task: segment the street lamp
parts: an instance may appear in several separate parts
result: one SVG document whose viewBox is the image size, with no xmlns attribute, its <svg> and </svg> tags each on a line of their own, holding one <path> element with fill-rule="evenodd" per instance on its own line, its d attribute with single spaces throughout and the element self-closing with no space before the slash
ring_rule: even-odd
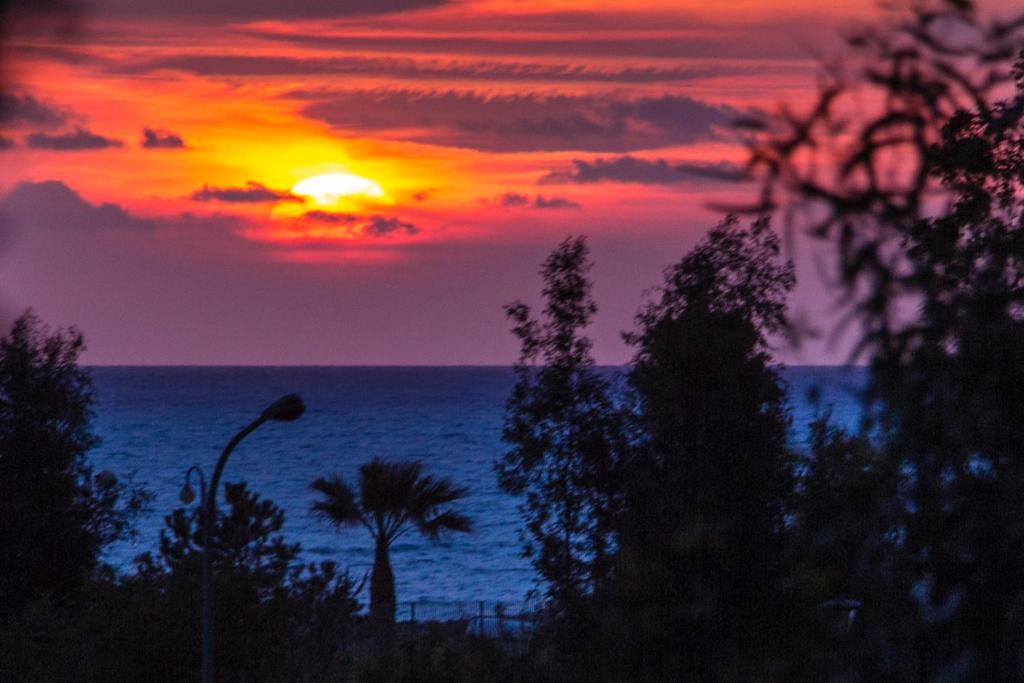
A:
<svg viewBox="0 0 1024 683">
<path fill-rule="evenodd" d="M 190 484 L 191 476 L 194 472 L 199 480 L 200 502 L 200 510 L 204 509 L 206 494 L 206 487 L 205 478 L 201 469 L 198 465 L 192 465 L 186 472 L 185 483 L 179 495 L 180 501 L 187 505 L 192 503 L 195 499 L 196 495 Z"/>
<path fill-rule="evenodd" d="M 202 683 L 213 683 L 213 644 L 212 639 L 213 613 L 211 575 L 211 528 L 215 519 L 216 492 L 227 459 L 240 442 L 264 423 L 270 420 L 288 422 L 296 420 L 303 414 L 305 407 L 298 394 L 289 394 L 279 399 L 265 409 L 260 416 L 236 434 L 227 445 L 217 461 L 212 478 L 207 488 L 202 471 L 197 465 L 187 469 L 185 484 L 180 495 L 182 502 L 188 504 L 195 500 L 195 494 L 190 485 L 190 477 L 193 471 L 197 473 L 200 489 L 200 503 L 203 544 L 201 583 L 202 661 Z"/>
</svg>

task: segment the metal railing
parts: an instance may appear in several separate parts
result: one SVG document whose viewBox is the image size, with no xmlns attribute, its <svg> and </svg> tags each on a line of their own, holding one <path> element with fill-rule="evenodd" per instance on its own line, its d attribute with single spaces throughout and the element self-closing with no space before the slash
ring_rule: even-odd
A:
<svg viewBox="0 0 1024 683">
<path fill-rule="evenodd" d="M 540 612 L 538 604 L 531 602 L 499 602 L 487 601 L 457 602 L 413 601 L 397 603 L 396 608 L 396 622 L 408 625 L 441 623 L 449 626 L 453 631 L 485 637 L 517 639 L 529 635 L 537 624 Z"/>
</svg>

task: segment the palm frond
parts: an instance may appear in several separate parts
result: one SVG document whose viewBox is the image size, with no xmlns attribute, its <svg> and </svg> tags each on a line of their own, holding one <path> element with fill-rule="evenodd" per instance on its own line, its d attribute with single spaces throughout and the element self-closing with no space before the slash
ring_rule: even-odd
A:
<svg viewBox="0 0 1024 683">
<path fill-rule="evenodd" d="M 360 489 L 362 504 L 366 511 L 404 517 L 408 512 L 410 503 L 414 498 L 416 485 L 422 474 L 422 465 L 419 461 L 401 462 L 386 462 L 377 457 L 360 467 Z"/>
<path fill-rule="evenodd" d="M 448 479 L 425 475 L 420 461 L 387 462 L 377 457 L 360 467 L 360 493 L 362 506 L 367 514 L 380 515 L 385 521 L 381 533 L 392 540 L 403 532 L 403 528 L 414 528 L 430 538 L 435 539 L 444 531 L 467 531 L 471 528 L 469 518 L 454 511 L 440 509 L 467 495 L 467 489 L 456 485 Z"/>
<path fill-rule="evenodd" d="M 313 503 L 312 510 L 339 526 L 355 525 L 362 522 L 362 512 L 352 489 L 337 474 L 327 478 L 318 478 L 311 484 L 311 488 L 324 496 Z"/>
<path fill-rule="evenodd" d="M 415 524 L 419 531 L 432 540 L 437 540 L 444 532 L 462 532 L 467 533 L 472 531 L 472 523 L 469 517 L 451 510 L 447 510 Z"/>
<path fill-rule="evenodd" d="M 468 493 L 467 489 L 457 486 L 448 479 L 440 479 L 429 475 L 420 478 L 414 485 L 409 507 L 409 518 L 418 523 L 432 516 L 436 509 L 462 498 Z"/>
</svg>

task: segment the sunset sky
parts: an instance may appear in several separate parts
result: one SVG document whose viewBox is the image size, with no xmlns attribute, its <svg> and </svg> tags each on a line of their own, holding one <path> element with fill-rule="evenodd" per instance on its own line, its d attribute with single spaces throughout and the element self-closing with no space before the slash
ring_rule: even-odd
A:
<svg viewBox="0 0 1024 683">
<path fill-rule="evenodd" d="M 593 244 L 595 291 L 602 311 L 593 330 L 599 362 L 622 363 L 630 353 L 620 340 L 649 287 L 720 217 L 708 203 L 751 198 L 754 188 L 729 180 L 744 152 L 729 124 L 738 117 L 809 101 L 821 61 L 838 52 L 840 32 L 878 17 L 869 0 L 739 0 L 723 3 L 683 0 L 639 0 L 630 4 L 585 0 L 317 0 L 289 3 L 268 0 L 99 0 L 85 7 L 69 32 L 25 22 L 8 38 L 0 123 L 0 210 L 8 228 L 0 258 L 1 303 L 9 314 L 31 305 L 50 325 L 78 325 L 90 342 L 86 362 L 101 364 L 507 364 L 517 351 L 500 307 L 516 298 L 538 301 L 538 263 L 568 233 L 586 233 Z M 798 247 L 796 309 L 818 321 L 829 300 L 810 249 Z M 789 362 L 841 362 L 842 352 L 822 343 L 778 353 Z"/>
</svg>

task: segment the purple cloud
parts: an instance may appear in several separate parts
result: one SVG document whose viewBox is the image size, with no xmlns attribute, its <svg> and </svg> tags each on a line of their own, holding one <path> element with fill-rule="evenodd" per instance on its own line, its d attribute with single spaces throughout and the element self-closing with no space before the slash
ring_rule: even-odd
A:
<svg viewBox="0 0 1024 683">
<path fill-rule="evenodd" d="M 56 151 L 83 151 L 122 147 L 123 143 L 118 140 L 99 135 L 78 126 L 73 132 L 55 134 L 35 133 L 28 135 L 25 139 L 29 148 Z"/>
<path fill-rule="evenodd" d="M 511 207 L 519 207 L 528 205 L 530 201 L 528 196 L 522 194 L 511 192 L 503 194 L 499 199 L 500 206 Z"/>
<path fill-rule="evenodd" d="M 302 2 L 289 3 L 276 0 L 249 0 L 243 3 L 236 0 L 208 0 L 198 3 L 188 0 L 94 0 L 91 8 L 98 15 L 117 15 L 148 18 L 166 18 L 217 21 L 244 22 L 273 19 L 292 20 L 392 13 L 432 7 L 445 4 L 446 0 L 306 0 Z"/>
<path fill-rule="evenodd" d="M 508 62 L 487 60 L 419 59 L 404 57 L 370 57 L 358 56 L 297 58 L 280 55 L 182 54 L 161 57 L 119 67 L 113 70 L 130 73 L 146 73 L 167 69 L 207 76 L 251 76 L 318 75 L 327 74 L 389 77 L 410 81 L 422 80 L 499 81 L 605 82 L 627 84 L 677 82 L 737 71 L 739 67 L 724 67 L 720 65 L 694 66 L 599 68 L 583 63 L 566 63 L 556 64 L 521 61 Z"/>
<path fill-rule="evenodd" d="M 627 155 L 608 159 L 600 158 L 591 161 L 573 160 L 571 169 L 563 171 L 551 171 L 539 179 L 538 184 L 582 184 L 602 182 L 614 182 L 653 185 L 668 185 L 686 182 L 701 178 L 716 181 L 736 181 L 744 179 L 744 171 L 730 162 L 720 162 L 713 164 L 673 163 L 663 159 L 648 160 Z"/>
<path fill-rule="evenodd" d="M 579 203 L 564 197 L 556 196 L 546 197 L 542 195 L 537 195 L 534 200 L 534 208 L 543 209 L 582 208 Z"/>
<path fill-rule="evenodd" d="M 319 210 L 315 210 L 304 213 L 302 217 L 306 219 L 321 223 L 332 224 L 352 224 L 359 218 L 355 214 L 343 213 L 336 213 Z"/>
<path fill-rule="evenodd" d="M 792 39 L 795 30 L 812 41 L 836 35 L 834 23 L 807 15 L 797 30 L 789 18 L 759 24 L 754 31 L 743 25 L 731 28 L 692 12 L 539 11 L 520 17 L 506 15 L 500 16 L 460 17 L 460 32 L 440 31 L 434 34 L 421 31 L 367 33 L 363 32 L 331 33 L 255 27 L 244 32 L 263 39 L 344 52 L 372 51 L 390 54 L 455 54 L 536 56 L 625 57 L 669 58 L 727 58 L 749 60 L 752 67 L 769 72 L 793 66 L 764 64 L 767 59 L 807 59 L 806 43 Z M 587 27 L 591 35 L 580 32 L 581 25 Z"/>
<path fill-rule="evenodd" d="M 721 161 L 716 163 L 710 164 L 678 163 L 674 167 L 677 172 L 697 178 L 723 182 L 737 182 L 751 179 L 748 171 L 732 162 Z"/>
<path fill-rule="evenodd" d="M 253 181 L 247 181 L 245 187 L 216 187 L 205 184 L 202 189 L 195 191 L 191 196 L 192 200 L 201 202 L 216 201 L 230 203 L 255 203 L 284 201 L 304 203 L 304 199 L 284 190 L 275 190 Z"/>
<path fill-rule="evenodd" d="M 69 116 L 68 112 L 42 102 L 29 94 L 17 94 L 0 92 L 0 124 L 9 125 L 15 125 L 22 124 L 35 127 L 50 127 L 59 125 L 65 122 Z"/>
<path fill-rule="evenodd" d="M 364 234 L 376 236 L 382 236 L 398 232 L 403 232 L 409 235 L 414 235 L 420 232 L 419 228 L 411 223 L 402 221 L 397 218 L 375 215 L 370 217 L 363 230 Z"/>
<path fill-rule="evenodd" d="M 531 199 L 528 195 L 512 192 L 508 192 L 500 196 L 498 201 L 501 206 L 506 207 L 532 207 L 538 209 L 548 209 L 581 208 L 579 203 L 564 197 L 556 196 L 547 197 L 539 194 Z"/>
<path fill-rule="evenodd" d="M 85 200 L 74 190 L 61 181 L 50 180 L 39 182 L 23 182 L 16 185 L 0 202 L 0 213 L 31 216 L 33 224 L 61 230 L 101 230 L 148 231 L 157 227 L 155 221 L 137 217 L 130 214 L 119 205 L 110 203 L 93 204 Z"/>
<path fill-rule="evenodd" d="M 187 147 L 182 138 L 178 135 L 169 131 L 147 128 L 142 131 L 141 147 L 149 149 L 179 149 Z"/>
<path fill-rule="evenodd" d="M 335 213 L 316 210 L 304 213 L 303 218 L 327 224 L 356 226 L 361 234 L 376 237 L 380 237 L 403 231 L 406 235 L 414 235 L 421 232 L 420 228 L 411 223 L 403 221 L 393 216 L 373 215 L 364 217 L 348 213 Z"/>
<path fill-rule="evenodd" d="M 395 90 L 361 90 L 337 94 L 310 103 L 303 111 L 309 117 L 324 121 L 338 128 L 427 143 L 498 152 L 584 150 L 621 152 L 686 144 L 716 137 L 739 113 L 730 107 L 713 105 L 680 95 L 634 98 L 617 95 L 557 95 L 525 94 L 488 95 L 474 92 Z"/>
</svg>

